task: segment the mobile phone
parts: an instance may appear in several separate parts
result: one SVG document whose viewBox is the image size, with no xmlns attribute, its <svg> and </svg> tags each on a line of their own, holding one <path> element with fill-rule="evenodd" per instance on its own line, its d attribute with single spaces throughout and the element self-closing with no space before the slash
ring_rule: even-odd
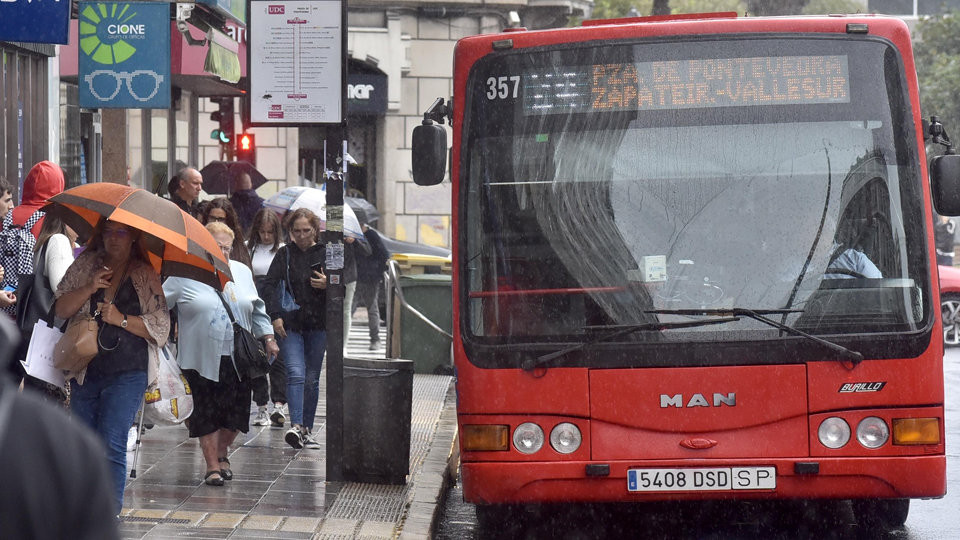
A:
<svg viewBox="0 0 960 540">
<path fill-rule="evenodd" d="M 16 289 L 12 286 L 8 285 L 3 287 L 3 291 L 8 292 L 15 292 Z"/>
<path fill-rule="evenodd" d="M 314 263 L 310 266 L 313 270 L 323 272 L 323 261 L 319 261 L 319 262 Z"/>
</svg>

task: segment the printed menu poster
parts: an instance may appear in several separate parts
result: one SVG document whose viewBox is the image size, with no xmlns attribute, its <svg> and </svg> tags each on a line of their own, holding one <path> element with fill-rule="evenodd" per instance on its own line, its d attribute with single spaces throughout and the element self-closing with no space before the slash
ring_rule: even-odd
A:
<svg viewBox="0 0 960 540">
<path fill-rule="evenodd" d="M 253 0 L 249 15 L 249 37 L 250 119 L 252 124 L 340 123 L 342 119 L 342 31 L 342 6 L 340 0 Z"/>
</svg>

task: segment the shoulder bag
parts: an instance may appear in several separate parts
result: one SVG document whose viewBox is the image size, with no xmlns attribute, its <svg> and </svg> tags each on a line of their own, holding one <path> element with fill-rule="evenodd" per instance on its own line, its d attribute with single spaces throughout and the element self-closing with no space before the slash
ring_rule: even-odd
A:
<svg viewBox="0 0 960 540">
<path fill-rule="evenodd" d="M 296 301 L 290 289 L 290 285 L 289 262 L 290 258 L 289 251 L 289 247 L 285 247 L 286 265 L 286 279 L 280 281 L 279 286 L 280 309 L 282 313 L 287 313 L 294 312 L 300 309 L 299 305 Z"/>
<path fill-rule="evenodd" d="M 32 275 L 26 274 L 20 276 L 16 293 L 17 301 L 17 324 L 24 336 L 28 335 L 32 332 L 34 324 L 49 312 L 54 302 L 54 294 L 50 288 L 48 279 L 45 275 L 45 257 L 47 250 L 47 243 L 41 250 Z"/>
<path fill-rule="evenodd" d="M 253 378 L 264 376 L 269 371 L 270 365 L 264 346 L 255 336 L 236 321 L 229 306 L 221 293 L 218 295 L 226 310 L 232 324 L 234 337 L 233 360 L 240 379 Z"/>
<path fill-rule="evenodd" d="M 54 364 L 57 368 L 73 372 L 83 371 L 98 352 L 99 320 L 100 312 L 98 308 L 92 315 L 86 313 L 82 316 L 75 319 L 67 325 L 63 335 L 57 343 L 53 353 Z M 130 263 L 128 262 L 113 297 L 107 304 L 113 303 L 126 278 Z M 94 302 L 91 296 L 90 303 Z"/>
</svg>

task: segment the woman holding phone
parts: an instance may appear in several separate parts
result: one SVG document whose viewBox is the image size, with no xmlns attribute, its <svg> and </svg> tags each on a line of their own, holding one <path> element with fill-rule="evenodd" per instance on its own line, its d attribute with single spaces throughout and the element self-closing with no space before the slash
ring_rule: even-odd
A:
<svg viewBox="0 0 960 540">
<path fill-rule="evenodd" d="M 324 272 L 325 248 L 318 242 L 320 233 L 320 219 L 311 211 L 302 207 L 289 213 L 283 221 L 291 242 L 278 249 L 263 280 L 266 306 L 286 361 L 287 373 L 287 396 L 291 427 L 285 434 L 285 441 L 294 448 L 320 449 L 320 445 L 315 439 L 312 432 L 319 395 L 319 380 L 326 344 L 325 322 L 327 277 Z M 284 301 L 284 296 L 292 297 L 296 306 Z"/>
</svg>

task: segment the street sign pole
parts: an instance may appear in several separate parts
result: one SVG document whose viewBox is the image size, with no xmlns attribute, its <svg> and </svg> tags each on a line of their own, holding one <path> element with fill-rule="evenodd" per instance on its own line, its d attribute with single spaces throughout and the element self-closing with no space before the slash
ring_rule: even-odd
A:
<svg viewBox="0 0 960 540">
<path fill-rule="evenodd" d="M 333 231 L 327 245 L 327 260 L 339 258 L 339 269 L 334 272 L 337 282 L 331 291 L 327 291 L 327 386 L 326 397 L 327 401 L 326 474 L 327 481 L 341 481 L 345 479 L 343 469 L 344 437 L 344 399 L 343 356 L 347 336 L 344 335 L 344 310 L 351 307 L 344 305 L 345 289 L 343 266 L 344 255 L 343 228 L 344 221 L 343 194 L 346 177 L 347 114 L 347 0 L 342 0 L 341 5 L 341 76 L 340 124 L 327 131 L 333 135 L 329 140 L 339 142 L 342 149 L 341 162 L 344 168 L 341 173 L 328 176 L 326 187 L 327 219 L 335 216 L 340 218 L 340 227 Z M 328 280 L 333 281 L 333 277 L 328 275 Z"/>
<path fill-rule="evenodd" d="M 343 356 L 346 337 L 344 333 L 344 310 L 350 307 L 344 305 L 345 285 L 343 278 L 344 247 L 342 226 L 335 230 L 330 230 L 331 217 L 338 216 L 343 224 L 343 197 L 344 181 L 342 173 L 334 172 L 326 175 L 327 232 L 325 236 L 327 260 L 330 268 L 326 272 L 328 277 L 326 322 L 327 340 L 327 352 L 326 423 L 327 428 L 326 445 L 326 481 L 343 481 L 343 419 L 344 415 L 343 384 Z M 339 129 L 332 129 L 327 132 L 335 135 L 330 139 L 340 141 L 345 140 L 346 129 L 345 124 Z"/>
</svg>

